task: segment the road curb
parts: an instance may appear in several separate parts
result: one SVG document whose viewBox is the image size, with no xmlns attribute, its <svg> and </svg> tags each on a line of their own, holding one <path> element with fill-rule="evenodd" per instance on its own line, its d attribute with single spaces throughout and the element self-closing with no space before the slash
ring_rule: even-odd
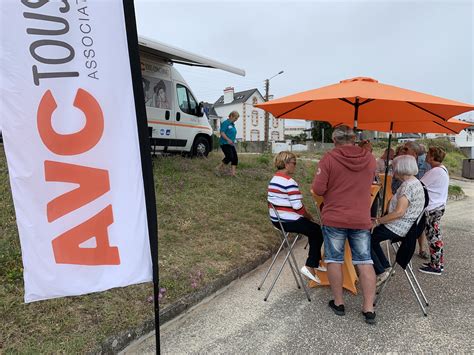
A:
<svg viewBox="0 0 474 355">
<path fill-rule="evenodd" d="M 277 250 L 278 244 L 272 250 L 263 254 L 254 260 L 229 272 L 193 293 L 185 296 L 164 308 L 160 313 L 160 326 L 180 315 L 192 307 L 231 283 L 233 281 L 243 276 L 252 271 L 272 257 Z M 152 318 L 147 320 L 140 326 L 120 333 L 105 340 L 96 351 L 92 351 L 91 354 L 115 354 L 124 349 L 134 341 L 155 330 L 154 319 Z"/>
<path fill-rule="evenodd" d="M 463 192 L 462 194 L 452 195 L 448 195 L 448 201 L 456 201 L 463 200 L 467 197 L 466 196 Z"/>
<path fill-rule="evenodd" d="M 455 180 L 461 181 L 465 182 L 474 183 L 474 180 L 473 179 L 463 178 L 465 177 L 454 176 L 450 176 L 450 179 Z"/>
</svg>

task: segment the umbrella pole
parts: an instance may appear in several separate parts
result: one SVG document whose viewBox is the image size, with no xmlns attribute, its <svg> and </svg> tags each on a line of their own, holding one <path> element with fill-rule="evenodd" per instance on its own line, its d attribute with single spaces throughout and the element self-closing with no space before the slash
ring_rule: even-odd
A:
<svg viewBox="0 0 474 355">
<path fill-rule="evenodd" d="M 354 117 L 354 130 L 356 130 L 358 125 L 358 118 L 359 102 L 359 98 L 356 98 L 355 105 L 354 103 L 355 108 Z"/>
<path fill-rule="evenodd" d="M 387 185 L 387 179 L 389 168 L 389 154 L 391 146 L 392 133 L 393 127 L 393 122 L 390 123 L 390 128 L 388 144 L 386 159 L 385 164 L 386 164 L 385 169 L 385 174 L 383 191 L 382 198 L 382 206 L 383 210 L 382 215 L 385 214 L 385 200 Z"/>
</svg>

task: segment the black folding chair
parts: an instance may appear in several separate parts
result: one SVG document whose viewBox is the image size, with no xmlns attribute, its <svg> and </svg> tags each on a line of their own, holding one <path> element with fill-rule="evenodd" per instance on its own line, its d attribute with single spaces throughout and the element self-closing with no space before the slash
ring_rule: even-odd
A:
<svg viewBox="0 0 474 355">
<path fill-rule="evenodd" d="M 273 210 L 278 220 L 280 228 L 274 227 L 279 233 L 278 234 L 281 239 L 281 243 L 279 248 L 272 260 L 272 262 L 265 274 L 263 279 L 258 287 L 260 291 L 262 287 L 275 263 L 278 256 L 283 249 L 286 248 L 287 252 L 283 262 L 280 267 L 272 283 L 270 288 L 265 296 L 264 301 L 268 301 L 267 300 L 277 281 L 280 276 L 283 269 L 286 263 L 289 265 L 298 288 L 301 288 L 299 281 L 300 281 L 308 300 L 311 301 L 306 285 L 301 275 L 297 266 L 296 260 L 293 253 L 293 248 L 298 240 L 299 238 L 299 234 L 296 235 L 294 240 L 291 244 L 288 237 L 289 233 L 285 231 L 278 212 L 273 204 L 269 203 L 270 206 Z"/>
</svg>

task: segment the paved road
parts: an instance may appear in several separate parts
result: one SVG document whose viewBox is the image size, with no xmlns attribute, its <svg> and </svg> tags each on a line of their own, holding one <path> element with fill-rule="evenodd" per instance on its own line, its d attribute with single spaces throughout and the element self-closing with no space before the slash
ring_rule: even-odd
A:
<svg viewBox="0 0 474 355">
<path fill-rule="evenodd" d="M 307 301 L 302 290 L 296 289 L 289 269 L 280 279 L 267 302 L 263 301 L 264 291 L 257 291 L 257 286 L 267 267 L 268 263 L 230 285 L 223 291 L 198 305 L 187 313 L 161 327 L 161 348 L 163 354 L 204 353 L 292 353 L 337 352 L 439 352 L 444 353 L 459 352 L 474 353 L 474 332 L 473 325 L 474 311 L 472 293 L 473 248 L 472 235 L 474 228 L 474 182 L 452 181 L 462 187 L 468 196 L 465 200 L 449 202 L 443 222 L 446 244 L 446 266 L 443 276 L 434 276 L 418 273 L 418 278 L 430 302 L 428 318 L 423 316 L 403 273 L 399 267 L 377 308 L 378 325 L 374 326 L 366 325 L 360 312 L 361 296 L 345 293 L 346 317 L 337 317 L 326 305 L 331 296 L 328 288 L 310 289 L 312 302 Z M 144 353 L 153 353 L 155 345 L 153 333 L 126 349 L 125 354 Z M 302 242 L 297 248 L 297 259 L 302 263 L 305 253 Z M 422 260 L 415 256 L 413 260 L 415 266 L 419 266 Z"/>
</svg>

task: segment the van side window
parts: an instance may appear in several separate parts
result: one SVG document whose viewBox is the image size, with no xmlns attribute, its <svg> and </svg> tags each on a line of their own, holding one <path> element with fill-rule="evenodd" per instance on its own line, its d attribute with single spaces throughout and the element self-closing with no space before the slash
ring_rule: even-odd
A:
<svg viewBox="0 0 474 355">
<path fill-rule="evenodd" d="M 197 115 L 197 109 L 198 105 L 196 101 L 189 90 L 187 90 L 188 96 L 188 100 L 190 108 L 190 112 L 188 112 L 194 115 Z"/>
<path fill-rule="evenodd" d="M 182 112 L 197 116 L 198 105 L 195 99 L 189 90 L 184 86 L 180 84 L 177 84 L 177 91 L 178 105 L 179 107 Z"/>
<path fill-rule="evenodd" d="M 187 95 L 186 91 L 187 91 L 185 87 L 179 84 L 177 84 L 177 91 L 178 105 L 180 108 L 182 112 L 188 113 L 189 108 L 188 106 Z"/>
</svg>

